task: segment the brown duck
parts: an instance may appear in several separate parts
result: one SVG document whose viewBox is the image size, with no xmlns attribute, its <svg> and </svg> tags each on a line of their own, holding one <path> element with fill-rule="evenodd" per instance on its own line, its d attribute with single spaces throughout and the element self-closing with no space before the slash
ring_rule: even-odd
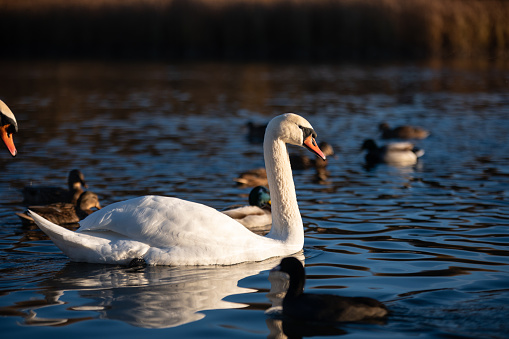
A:
<svg viewBox="0 0 509 339">
<path fill-rule="evenodd" d="M 95 211 L 94 209 L 101 209 L 98 197 L 94 192 L 86 191 L 81 194 L 76 204 L 68 203 L 55 203 L 43 206 L 29 206 L 28 209 L 35 212 L 54 223 L 62 225 L 65 224 L 77 223 Z M 34 223 L 33 219 L 25 213 L 15 213 L 21 218 L 23 225 Z"/>
<path fill-rule="evenodd" d="M 405 125 L 396 127 L 392 130 L 387 123 L 382 123 L 379 125 L 379 129 L 382 133 L 382 139 L 390 139 L 394 138 L 401 139 L 424 139 L 428 137 L 430 133 L 426 130 L 420 127 Z"/>
</svg>

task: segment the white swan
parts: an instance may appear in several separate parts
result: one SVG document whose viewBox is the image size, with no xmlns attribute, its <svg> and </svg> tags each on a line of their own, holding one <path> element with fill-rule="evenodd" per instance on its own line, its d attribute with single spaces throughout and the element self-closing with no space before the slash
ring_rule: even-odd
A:
<svg viewBox="0 0 509 339">
<path fill-rule="evenodd" d="M 298 252 L 303 248 L 304 236 L 302 220 L 298 207 L 286 143 L 306 147 L 325 160 L 325 157 L 315 142 L 316 134 L 307 120 L 295 114 L 288 113 L 273 118 L 267 128 L 264 141 L 264 155 L 271 193 L 273 223 L 271 231 L 265 236 L 256 235 L 234 220 L 219 211 L 204 205 L 175 198 L 156 196 L 145 196 L 113 204 L 94 213 L 80 222 L 80 228 L 73 232 L 52 223 L 32 212 L 33 220 L 71 260 L 92 263 L 129 264 L 133 259 L 141 258 L 149 265 L 228 265 L 249 261 L 261 261 L 271 257 L 288 255 Z"/>
<path fill-rule="evenodd" d="M 17 152 L 16 148 L 14 144 L 12 135 L 18 132 L 18 127 L 16 119 L 14 115 L 7 105 L 0 99 L 0 137 L 7 147 L 12 156 L 16 156 Z"/>
</svg>

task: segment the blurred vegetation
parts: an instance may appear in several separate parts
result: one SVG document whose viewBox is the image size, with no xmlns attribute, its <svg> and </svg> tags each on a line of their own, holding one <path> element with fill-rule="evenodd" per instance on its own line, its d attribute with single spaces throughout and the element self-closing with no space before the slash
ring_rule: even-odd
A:
<svg viewBox="0 0 509 339">
<path fill-rule="evenodd" d="M 506 58 L 509 54 L 509 1 L 499 0 L 88 0 L 0 0 L 0 42 L 2 46 L 2 57 L 37 58 L 41 57 L 110 58 L 196 59 L 265 60 L 411 59 L 440 58 Z"/>
</svg>

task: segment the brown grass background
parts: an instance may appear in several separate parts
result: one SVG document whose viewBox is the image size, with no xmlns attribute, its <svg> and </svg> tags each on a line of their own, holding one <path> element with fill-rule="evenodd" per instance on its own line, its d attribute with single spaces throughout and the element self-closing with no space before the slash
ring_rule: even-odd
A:
<svg viewBox="0 0 509 339">
<path fill-rule="evenodd" d="M 2 58 L 86 58 L 165 59 L 272 60 L 360 60 L 450 58 L 471 58 L 506 59 L 509 55 L 509 1 L 501 0 L 0 0 L 0 41 L 2 48 Z"/>
</svg>

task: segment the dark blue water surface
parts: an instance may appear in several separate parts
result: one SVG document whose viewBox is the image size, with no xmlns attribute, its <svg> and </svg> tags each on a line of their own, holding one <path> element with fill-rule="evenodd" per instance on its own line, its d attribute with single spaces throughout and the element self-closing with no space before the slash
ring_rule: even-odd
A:
<svg viewBox="0 0 509 339">
<path fill-rule="evenodd" d="M 314 169 L 293 171 L 306 234 L 304 250 L 308 291 L 349 296 L 368 296 L 385 302 L 392 312 L 386 322 L 371 324 L 347 324 L 333 328 L 304 326 L 295 330 L 307 335 L 390 338 L 508 338 L 509 323 L 509 71 L 504 66 L 484 64 L 444 64 L 363 66 L 355 65 L 176 64 L 60 62 L 5 62 L 0 63 L 2 98 L 17 116 L 20 131 L 14 138 L 20 154 L 12 159 L 3 146 L 0 153 L 0 326 L 3 338 L 35 337 L 39 338 L 107 336 L 113 338 L 203 338 L 283 338 L 292 331 L 291 325 L 264 312 L 277 300 L 270 297 L 269 271 L 280 259 L 222 267 L 151 267 L 135 270 L 122 267 L 70 262 L 37 227 L 23 226 L 14 212 L 24 211 L 20 189 L 27 184 L 65 186 L 68 171 L 77 167 L 84 172 L 90 190 L 98 194 L 103 205 L 145 194 L 176 196 L 219 208 L 245 202 L 250 189 L 236 186 L 233 178 L 245 170 L 263 166 L 262 145 L 247 143 L 247 121 L 261 123 L 280 113 L 295 112 L 307 118 L 318 133 L 318 141 L 330 142 L 337 153 L 328 162 L 329 178 L 316 182 Z M 403 168 L 381 165 L 367 170 L 360 147 L 365 137 L 379 139 L 377 125 L 381 122 L 420 125 L 432 131 L 431 137 L 416 143 L 427 152 L 417 165 Z"/>
</svg>

